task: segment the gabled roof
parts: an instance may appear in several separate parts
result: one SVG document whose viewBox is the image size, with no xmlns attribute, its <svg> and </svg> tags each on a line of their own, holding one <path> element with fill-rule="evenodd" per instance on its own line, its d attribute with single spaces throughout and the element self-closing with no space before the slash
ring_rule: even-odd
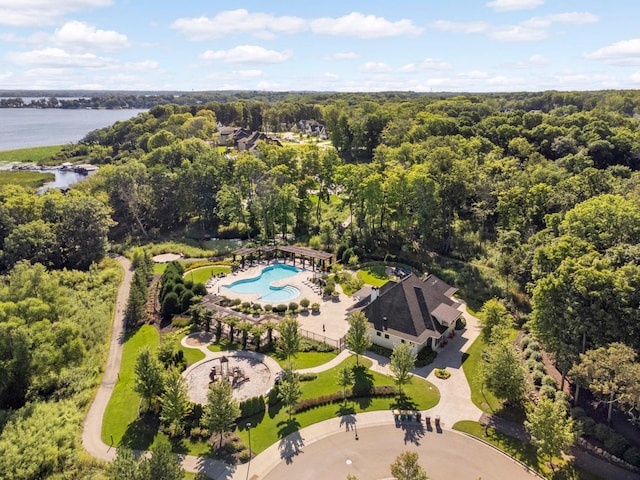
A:
<svg viewBox="0 0 640 480">
<path fill-rule="evenodd" d="M 463 313 L 457 309 L 458 303 L 441 293 L 441 288 L 435 289 L 434 280 L 441 281 L 434 276 L 426 277 L 430 282 L 422 281 L 414 275 L 410 275 L 398 283 L 389 282 L 380 289 L 379 296 L 371 302 L 368 296 L 368 304 L 361 309 L 375 329 L 381 331 L 385 330 L 394 335 L 420 344 L 424 343 L 428 337 L 440 337 L 448 328 L 439 322 L 444 321 L 450 324 L 456 320 Z M 447 287 L 445 291 L 450 292 L 452 288 L 442 282 Z"/>
</svg>

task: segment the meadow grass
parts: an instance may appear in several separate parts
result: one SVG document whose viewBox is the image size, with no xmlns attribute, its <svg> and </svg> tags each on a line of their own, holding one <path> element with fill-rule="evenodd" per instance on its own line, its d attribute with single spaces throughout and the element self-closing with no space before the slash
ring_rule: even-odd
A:
<svg viewBox="0 0 640 480">
<path fill-rule="evenodd" d="M 20 170 L 4 170 L 0 172 L 0 186 L 9 185 L 17 185 L 31 189 L 36 189 L 46 184 L 55 180 L 55 175 L 51 173 L 44 173 L 32 171 Z"/>
<path fill-rule="evenodd" d="M 35 163 L 39 163 L 60 152 L 65 145 L 55 145 L 53 146 L 48 146 L 24 148 L 11 150 L 0 151 L 0 162 L 12 162 Z"/>
<path fill-rule="evenodd" d="M 337 356 L 337 352 L 319 352 L 311 351 L 309 352 L 299 352 L 292 360 L 293 369 L 297 370 L 309 368 L 318 366 L 328 362 Z M 288 361 L 284 356 L 276 352 L 269 355 L 274 358 L 283 369 L 288 366 Z"/>
</svg>

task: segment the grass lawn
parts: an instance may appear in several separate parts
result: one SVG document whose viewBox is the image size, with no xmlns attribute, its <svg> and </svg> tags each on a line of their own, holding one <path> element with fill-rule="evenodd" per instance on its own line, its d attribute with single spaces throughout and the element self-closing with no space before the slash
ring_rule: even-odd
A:
<svg viewBox="0 0 640 480">
<path fill-rule="evenodd" d="M 558 458 L 554 458 L 555 471 L 552 471 L 550 467 L 546 464 L 547 460 L 538 455 L 535 447 L 529 443 L 508 436 L 496 431 L 492 428 L 488 428 L 488 435 L 485 435 L 484 428 L 480 423 L 472 421 L 462 421 L 453 425 L 452 429 L 462 432 L 467 433 L 484 441 L 507 453 L 547 478 L 552 479 L 565 479 L 596 480 L 600 478 L 587 472 L 582 471 L 567 463 Z"/>
<path fill-rule="evenodd" d="M 0 162 L 16 162 L 35 163 L 39 163 L 51 156 L 61 151 L 64 145 L 56 145 L 54 146 L 50 146 L 34 147 L 10 150 L 0 151 Z"/>
<path fill-rule="evenodd" d="M 385 284 L 389 279 L 385 271 L 387 267 L 381 266 L 374 266 L 358 271 L 356 276 L 367 284 L 374 286 L 381 286 Z"/>
<path fill-rule="evenodd" d="M 134 378 L 134 367 L 138 350 L 147 344 L 155 352 L 159 343 L 159 335 L 156 329 L 149 325 L 145 325 L 128 337 L 123 348 L 122 361 L 119 374 L 119 378 L 105 412 L 102 428 L 102 439 L 107 445 L 111 444 L 111 435 L 113 435 L 114 446 L 122 441 L 126 434 L 131 434 L 131 429 L 136 427 L 138 416 L 139 395 L 133 390 Z"/>
<path fill-rule="evenodd" d="M 205 358 L 205 354 L 200 350 L 195 348 L 191 348 L 180 346 L 180 349 L 183 353 L 188 365 L 189 366 Z"/>
<path fill-rule="evenodd" d="M 322 221 L 333 221 L 341 223 L 347 219 L 349 215 L 348 209 L 344 208 L 342 200 L 336 195 L 331 194 L 329 198 L 329 205 L 323 202 L 320 208 Z M 308 199 L 311 204 L 310 215 L 312 216 L 314 223 L 316 220 L 316 213 L 318 201 L 318 194 L 308 194 Z"/>
<path fill-rule="evenodd" d="M 36 189 L 54 180 L 55 180 L 55 175 L 51 173 L 44 173 L 32 171 L 20 170 L 2 170 L 0 173 L 0 186 L 7 185 L 19 185 L 28 188 Z"/>
<path fill-rule="evenodd" d="M 487 347 L 480 335 L 463 355 L 463 362 L 462 366 L 471 390 L 471 399 L 475 405 L 483 411 L 489 413 L 498 413 L 502 408 L 502 402 L 486 389 L 483 389 L 481 383 L 481 354 Z M 510 341 L 516 340 L 517 330 L 512 329 L 509 336 Z"/>
<path fill-rule="evenodd" d="M 310 352 L 299 352 L 296 357 L 293 358 L 293 368 L 296 370 L 309 368 L 324 364 L 335 358 L 337 356 L 337 352 L 317 352 L 314 351 Z M 274 358 L 283 369 L 288 365 L 287 359 L 279 353 L 275 352 L 269 355 Z"/>
<path fill-rule="evenodd" d="M 245 425 L 247 421 L 252 424 L 251 441 L 252 452 L 258 453 L 275 443 L 280 441 L 283 437 L 302 428 L 318 422 L 348 414 L 356 414 L 360 412 L 380 410 L 392 410 L 397 407 L 422 410 L 434 407 L 439 402 L 440 394 L 435 386 L 429 382 L 413 377 L 411 384 L 405 386 L 406 400 L 401 405 L 399 397 L 373 398 L 364 398 L 342 404 L 333 404 L 320 407 L 296 414 L 290 419 L 281 403 L 269 409 L 269 411 L 242 421 L 237 433 L 247 445 L 248 437 Z M 338 370 L 345 365 L 355 366 L 355 357 L 350 357 L 338 366 L 325 372 L 320 373 L 315 381 L 301 383 L 303 398 L 309 398 L 331 393 L 341 390 L 336 381 Z M 362 368 L 357 371 L 355 384 L 394 385 L 393 379 Z M 369 366 L 371 362 L 367 359 L 361 359 L 359 364 Z"/>
<path fill-rule="evenodd" d="M 197 283 L 204 283 L 211 277 L 222 273 L 227 274 L 231 273 L 231 267 L 222 265 L 214 265 L 195 269 L 190 271 L 185 274 L 185 279 L 192 280 L 194 284 Z"/>
</svg>

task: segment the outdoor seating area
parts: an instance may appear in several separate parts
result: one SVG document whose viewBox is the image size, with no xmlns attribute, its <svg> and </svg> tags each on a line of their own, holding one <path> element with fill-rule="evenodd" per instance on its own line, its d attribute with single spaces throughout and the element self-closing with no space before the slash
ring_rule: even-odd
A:
<svg viewBox="0 0 640 480">
<path fill-rule="evenodd" d="M 302 281 L 303 285 L 304 285 L 312 289 L 314 293 L 316 293 L 321 296 L 323 295 L 323 288 L 319 285 L 315 283 L 314 283 L 312 278 L 308 278 Z"/>
</svg>

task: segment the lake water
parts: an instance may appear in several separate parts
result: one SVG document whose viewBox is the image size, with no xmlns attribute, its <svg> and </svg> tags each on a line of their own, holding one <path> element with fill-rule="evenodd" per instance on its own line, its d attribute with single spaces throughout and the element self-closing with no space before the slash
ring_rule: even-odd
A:
<svg viewBox="0 0 640 480">
<path fill-rule="evenodd" d="M 0 113 L 0 151 L 37 146 L 59 145 L 79 142 L 86 134 L 94 130 L 112 125 L 115 121 L 127 120 L 146 110 L 127 109 L 122 110 L 52 109 L 11 108 L 1 108 Z"/>
</svg>

